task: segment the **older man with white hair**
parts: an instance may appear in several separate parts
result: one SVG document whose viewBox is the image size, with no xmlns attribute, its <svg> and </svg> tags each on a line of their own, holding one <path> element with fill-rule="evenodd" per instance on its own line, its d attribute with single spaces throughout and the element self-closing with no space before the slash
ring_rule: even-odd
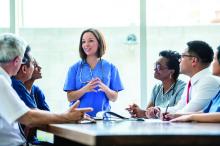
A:
<svg viewBox="0 0 220 146">
<path fill-rule="evenodd" d="M 70 108 L 67 112 L 58 114 L 48 112 L 48 111 L 35 110 L 29 109 L 19 97 L 15 91 L 11 86 L 11 81 L 10 77 L 17 74 L 17 72 L 20 68 L 24 52 L 26 42 L 19 37 L 9 33 L 5 33 L 0 35 L 0 94 L 0 137 L 0 145 L 4 146 L 21 145 L 25 145 L 26 141 L 19 129 L 18 122 L 28 126 L 35 126 L 44 124 L 57 123 L 63 123 L 76 122 L 83 119 L 85 116 L 85 112 L 93 111 L 91 108 L 87 108 L 81 109 L 76 107 L 79 105 L 79 101 Z"/>
</svg>

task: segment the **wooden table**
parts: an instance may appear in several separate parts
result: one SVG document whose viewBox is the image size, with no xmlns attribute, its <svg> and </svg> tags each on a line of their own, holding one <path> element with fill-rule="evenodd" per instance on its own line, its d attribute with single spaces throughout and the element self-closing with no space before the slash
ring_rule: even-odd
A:
<svg viewBox="0 0 220 146">
<path fill-rule="evenodd" d="M 75 145 L 94 145 L 99 146 L 114 145 L 134 145 L 132 146 L 141 145 L 148 145 L 152 146 L 161 145 L 165 146 L 168 145 L 200 145 L 207 146 L 216 145 L 220 146 L 220 124 L 200 123 L 179 123 L 163 122 L 159 120 L 147 120 L 143 121 L 99 121 L 94 124 L 53 124 L 49 125 L 44 129 L 40 129 L 49 132 L 55 134 L 55 143 L 58 145 L 72 145 L 72 143 Z"/>
</svg>

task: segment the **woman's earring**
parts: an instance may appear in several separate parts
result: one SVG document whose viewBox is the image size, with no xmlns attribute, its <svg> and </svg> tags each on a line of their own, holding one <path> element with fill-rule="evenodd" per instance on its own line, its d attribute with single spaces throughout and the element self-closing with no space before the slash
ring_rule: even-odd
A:
<svg viewBox="0 0 220 146">
<path fill-rule="evenodd" d="M 170 74 L 170 79 L 172 79 L 172 74 Z"/>
</svg>

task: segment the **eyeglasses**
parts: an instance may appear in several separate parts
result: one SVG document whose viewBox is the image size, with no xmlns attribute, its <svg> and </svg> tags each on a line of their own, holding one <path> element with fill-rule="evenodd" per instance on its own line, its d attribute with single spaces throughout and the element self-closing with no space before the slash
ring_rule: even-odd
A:
<svg viewBox="0 0 220 146">
<path fill-rule="evenodd" d="M 109 121 L 121 121 L 125 120 L 134 121 L 144 121 L 144 118 L 132 118 L 123 116 L 118 114 L 114 112 L 108 111 L 104 112 L 106 111 L 103 111 L 96 113 L 99 114 L 99 116 L 97 116 L 94 118 L 98 120 Z M 101 114 L 101 117 L 100 115 Z"/>
<path fill-rule="evenodd" d="M 197 57 L 193 55 L 182 54 L 181 57 L 181 58 L 188 57 Z"/>
<path fill-rule="evenodd" d="M 80 79 L 80 83 L 85 84 L 87 84 L 91 79 L 92 81 L 93 75 L 92 70 L 93 69 L 89 68 L 89 75 L 85 69 L 83 72 L 83 68 L 85 64 L 85 62 L 82 62 L 80 66 L 80 73 L 79 77 Z M 103 80 L 103 69 L 102 60 L 100 60 L 101 62 L 101 74 L 102 72 L 101 77 L 102 82 Z M 84 75 L 83 73 L 84 71 Z"/>
<path fill-rule="evenodd" d="M 194 57 L 198 59 L 200 59 L 196 56 L 187 54 L 182 54 L 180 59 L 179 60 L 180 62 L 183 58 L 188 57 Z"/>
<path fill-rule="evenodd" d="M 154 64 L 154 69 L 158 71 L 164 70 L 169 68 L 164 66 L 163 66 L 157 63 Z"/>
</svg>

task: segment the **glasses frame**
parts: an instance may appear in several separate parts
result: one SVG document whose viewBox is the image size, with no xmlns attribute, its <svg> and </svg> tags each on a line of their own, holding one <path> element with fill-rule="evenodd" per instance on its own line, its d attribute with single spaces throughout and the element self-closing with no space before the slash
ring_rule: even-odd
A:
<svg viewBox="0 0 220 146">
<path fill-rule="evenodd" d="M 191 58 L 192 57 L 197 58 L 199 61 L 199 57 L 195 56 L 196 55 L 185 54 L 181 54 L 181 56 L 179 60 L 180 62 L 183 58 L 187 57 Z"/>
<path fill-rule="evenodd" d="M 157 63 L 155 63 L 154 66 L 154 70 L 161 71 L 166 69 L 170 70 L 169 69 L 168 67 L 164 67 L 161 65 Z"/>
</svg>

